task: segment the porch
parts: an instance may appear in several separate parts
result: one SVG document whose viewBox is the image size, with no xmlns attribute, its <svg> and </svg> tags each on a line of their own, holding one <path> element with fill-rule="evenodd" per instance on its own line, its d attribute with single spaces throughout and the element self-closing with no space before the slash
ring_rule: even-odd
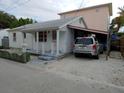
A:
<svg viewBox="0 0 124 93">
<path fill-rule="evenodd" d="M 44 55 L 48 55 L 59 56 L 64 54 L 64 47 L 62 43 L 63 43 L 62 40 L 64 37 L 65 31 L 55 30 L 49 30 L 45 31 L 47 30 L 42 31 L 38 30 L 40 31 L 36 31 L 32 30 L 34 31 L 24 31 L 24 33 L 26 33 L 31 34 L 32 38 L 31 39 L 33 40 L 29 40 L 32 42 L 30 42 L 32 46 L 30 49 L 27 49 L 27 53 L 28 52 L 35 54 Z M 25 40 L 22 41 L 25 41 L 24 43 L 26 43 L 28 45 L 29 42 L 26 42 Z M 61 33 L 61 37 L 60 35 Z"/>
</svg>

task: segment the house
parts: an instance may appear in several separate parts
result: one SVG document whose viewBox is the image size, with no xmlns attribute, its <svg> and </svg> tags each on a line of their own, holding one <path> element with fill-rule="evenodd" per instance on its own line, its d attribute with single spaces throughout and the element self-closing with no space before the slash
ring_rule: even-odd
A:
<svg viewBox="0 0 124 93">
<path fill-rule="evenodd" d="M 41 54 L 50 53 L 56 55 L 62 55 L 68 53 L 70 53 L 72 50 L 73 49 L 74 35 L 73 31 L 68 28 L 67 26 L 70 25 L 77 26 L 81 27 L 86 28 L 86 26 L 83 20 L 83 17 L 72 17 L 70 18 L 54 20 L 40 23 L 38 23 L 30 24 L 19 27 L 9 30 L 10 34 L 9 35 L 9 39 L 10 47 L 21 48 L 22 48 L 23 43 L 26 43 L 27 45 L 27 49 Z"/>
<path fill-rule="evenodd" d="M 48 53 L 55 55 L 63 55 L 72 52 L 73 48 L 73 45 L 76 37 L 83 36 L 85 36 L 92 33 L 97 35 L 96 36 L 100 42 L 105 43 L 106 43 L 106 40 L 108 32 L 109 19 L 112 14 L 112 5 L 110 4 L 105 4 L 96 6 L 93 7 L 85 8 L 77 10 L 70 11 L 62 13 L 60 13 L 58 14 L 62 17 L 60 19 L 56 20 L 49 21 L 38 23 L 30 24 L 22 26 L 9 30 L 10 34 L 9 35 L 9 39 L 10 47 L 21 48 L 22 48 L 23 44 L 26 44 L 27 50 L 37 53 L 43 54 Z"/>
<path fill-rule="evenodd" d="M 1 29 L 0 32 L 0 46 L 2 46 L 2 39 L 5 37 L 9 37 L 9 33 L 8 30 L 10 29 Z"/>
<path fill-rule="evenodd" d="M 70 11 L 59 13 L 59 14 L 61 18 L 62 19 L 66 18 L 79 16 L 83 16 L 85 22 L 86 22 L 88 30 L 89 29 L 90 29 L 102 31 L 108 31 L 108 27 L 110 22 L 110 16 L 112 16 L 112 3 L 108 3 L 106 4 L 98 5 L 90 7 L 88 7 L 80 9 Z"/>
</svg>

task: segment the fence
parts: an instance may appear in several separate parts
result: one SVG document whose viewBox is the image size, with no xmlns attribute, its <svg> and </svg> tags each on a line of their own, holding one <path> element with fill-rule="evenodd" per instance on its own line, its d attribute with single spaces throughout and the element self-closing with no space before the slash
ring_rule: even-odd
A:
<svg viewBox="0 0 124 93">
<path fill-rule="evenodd" d="M 120 50 L 123 57 L 124 57 L 124 37 L 121 37 L 120 40 Z"/>
</svg>

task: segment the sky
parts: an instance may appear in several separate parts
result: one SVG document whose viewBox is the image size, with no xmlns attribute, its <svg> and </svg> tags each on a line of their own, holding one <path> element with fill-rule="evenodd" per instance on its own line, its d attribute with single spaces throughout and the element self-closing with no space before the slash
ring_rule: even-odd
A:
<svg viewBox="0 0 124 93">
<path fill-rule="evenodd" d="M 58 13 L 72 10 L 81 8 L 86 7 L 102 4 L 108 3 L 112 3 L 113 5 L 113 14 L 112 18 L 116 16 L 117 16 L 117 12 L 119 12 L 118 7 L 120 7 L 124 6 L 124 0 L 0 0 L 0 10 L 1 10 L 16 16 L 18 18 L 22 17 L 25 18 L 31 18 L 38 21 L 38 22 L 43 21 L 51 20 L 56 19 L 60 18 L 59 17 Z"/>
</svg>

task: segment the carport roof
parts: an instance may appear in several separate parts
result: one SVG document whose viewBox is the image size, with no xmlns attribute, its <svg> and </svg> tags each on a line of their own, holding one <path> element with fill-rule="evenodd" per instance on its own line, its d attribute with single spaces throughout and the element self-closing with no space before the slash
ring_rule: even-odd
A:
<svg viewBox="0 0 124 93">
<path fill-rule="evenodd" d="M 69 28 L 74 29 L 83 30 L 84 31 L 96 33 L 103 34 L 107 35 L 109 33 L 106 31 L 104 31 L 92 29 L 84 28 L 76 26 L 68 25 Z"/>
</svg>

